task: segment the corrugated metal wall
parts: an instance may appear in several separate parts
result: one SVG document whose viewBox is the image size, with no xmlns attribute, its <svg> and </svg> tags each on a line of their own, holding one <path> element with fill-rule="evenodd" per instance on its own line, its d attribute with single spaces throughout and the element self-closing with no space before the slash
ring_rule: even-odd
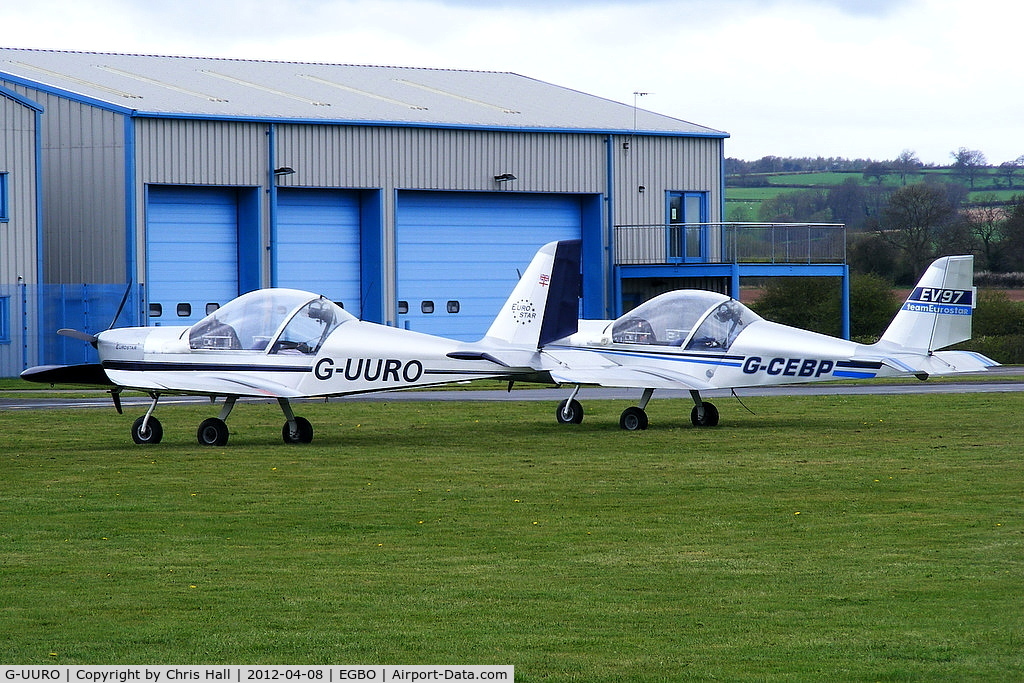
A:
<svg viewBox="0 0 1024 683">
<path fill-rule="evenodd" d="M 666 222 L 666 192 L 685 191 L 701 191 L 709 193 L 709 222 L 721 222 L 721 162 L 722 140 L 707 138 L 687 138 L 636 136 L 616 136 L 614 164 L 617 190 L 615 225 L 662 224 Z"/>
<path fill-rule="evenodd" d="M 0 315 L 5 316 L 0 322 L 0 377 L 17 375 L 27 364 L 38 361 L 38 339 L 36 335 L 26 336 L 26 329 L 36 330 L 35 286 L 37 282 L 37 221 L 36 154 L 36 111 L 23 104 L 0 94 L 0 173 L 5 173 L 7 190 L 7 221 L 0 224 Z"/>
<path fill-rule="evenodd" d="M 35 149 L 36 111 L 16 101 L 0 95 L 0 173 L 7 173 L 8 222 L 4 223 L 0 236 L 0 283 L 24 283 L 33 284 L 37 282 L 36 162 Z"/>
<path fill-rule="evenodd" d="M 137 205 L 142 207 L 144 184 L 216 185 L 237 186 L 265 186 L 267 182 L 268 146 L 267 125 L 251 123 L 139 118 L 135 125 L 136 153 L 136 179 Z"/>
<path fill-rule="evenodd" d="M 8 85 L 11 89 L 44 107 L 42 126 L 43 215 L 45 222 L 43 281 L 50 283 L 117 283 L 125 281 L 125 123 L 122 115 L 33 89 Z"/>
<path fill-rule="evenodd" d="M 605 146 L 601 135 L 472 131 L 418 128 L 295 125 L 282 125 L 277 127 L 277 162 L 296 169 L 296 174 L 283 179 L 282 185 L 303 185 L 372 188 L 475 190 L 487 191 L 508 190 L 536 192 L 583 193 L 603 192 L 605 183 Z M 512 172 L 518 180 L 503 185 L 495 183 L 493 176 Z"/>
</svg>

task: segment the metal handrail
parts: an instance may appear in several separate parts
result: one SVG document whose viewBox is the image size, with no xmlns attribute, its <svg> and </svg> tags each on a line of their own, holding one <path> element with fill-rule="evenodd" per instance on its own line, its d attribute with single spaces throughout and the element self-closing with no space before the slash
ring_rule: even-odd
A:
<svg viewBox="0 0 1024 683">
<path fill-rule="evenodd" d="M 834 223 L 764 223 L 742 222 L 706 222 L 616 226 L 614 230 L 615 265 L 651 265 L 689 263 L 768 263 L 772 264 L 829 263 L 844 263 L 846 259 L 846 225 Z"/>
</svg>

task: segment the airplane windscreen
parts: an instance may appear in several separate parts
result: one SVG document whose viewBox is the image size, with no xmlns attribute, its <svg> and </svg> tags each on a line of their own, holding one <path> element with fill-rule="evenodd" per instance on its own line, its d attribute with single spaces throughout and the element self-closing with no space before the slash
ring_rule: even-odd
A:
<svg viewBox="0 0 1024 683">
<path fill-rule="evenodd" d="M 653 298 L 617 319 L 612 327 L 612 341 L 618 343 L 680 346 L 690 338 L 687 349 L 726 350 L 744 326 L 760 318 L 741 303 L 723 294 L 699 290 L 677 290 Z"/>
<path fill-rule="evenodd" d="M 698 350 L 726 352 L 744 328 L 752 322 L 762 319 L 758 315 L 736 300 L 728 299 L 714 307 L 707 315 L 695 331 L 686 347 L 687 350 Z"/>
<path fill-rule="evenodd" d="M 242 350 L 265 351 L 283 324 L 293 316 L 297 310 L 313 303 L 320 303 L 329 308 L 333 320 L 340 322 L 353 317 L 331 302 L 309 292 L 287 289 L 262 289 L 245 294 L 229 302 L 191 327 L 189 332 L 190 348 L 198 350 Z"/>
<path fill-rule="evenodd" d="M 612 342 L 621 343 L 671 345 L 681 345 L 709 308 L 729 299 L 726 295 L 708 291 L 694 290 L 678 290 L 663 294 L 649 300 L 616 320 L 612 329 Z"/>
<path fill-rule="evenodd" d="M 271 353 L 282 353 L 315 354 L 330 334 L 342 323 L 354 317 L 329 300 L 321 298 L 307 303 L 292 316 L 271 347 Z"/>
</svg>

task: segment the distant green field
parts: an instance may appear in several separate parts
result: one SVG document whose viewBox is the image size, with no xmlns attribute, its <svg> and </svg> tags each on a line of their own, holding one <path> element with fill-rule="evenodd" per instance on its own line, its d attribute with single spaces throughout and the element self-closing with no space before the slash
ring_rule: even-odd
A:
<svg viewBox="0 0 1024 683">
<path fill-rule="evenodd" d="M 809 680 L 1024 680 L 1024 507 L 1021 500 L 1024 394 L 941 396 L 748 398 L 749 413 L 734 400 L 720 400 L 721 427 L 701 431 L 688 425 L 689 401 L 654 400 L 647 432 L 623 432 L 616 426 L 622 402 L 587 401 L 586 422 L 572 427 L 554 424 L 552 405 L 536 403 L 303 404 L 300 411 L 316 425 L 317 440 L 306 448 L 280 445 L 280 413 L 274 405 L 244 404 L 234 410 L 230 446 L 210 449 L 194 445 L 195 425 L 216 410 L 208 405 L 160 408 L 166 438 L 159 446 L 134 447 L 127 434 L 133 415 L 117 416 L 112 410 L 10 411 L 0 414 L 0 573 L 0 661 L 10 664 L 418 663 L 513 664 L 519 681 Z"/>
<path fill-rule="evenodd" d="M 768 184 L 755 187 L 737 186 L 744 179 L 733 177 L 726 178 L 726 219 L 732 221 L 757 221 L 761 203 L 783 194 L 814 189 L 827 190 L 852 178 L 862 185 L 870 187 L 882 187 L 888 190 L 895 190 L 904 184 L 896 172 L 885 176 L 880 184 L 875 180 L 866 180 L 861 172 L 819 172 L 815 173 L 786 173 L 759 175 L 757 181 Z M 990 171 L 975 178 L 975 188 L 967 194 L 967 202 L 978 203 L 990 201 L 1007 202 L 1024 193 L 1024 175 L 1019 178 L 1013 189 L 1006 189 L 1006 179 L 1004 175 Z M 930 179 L 966 183 L 964 179 L 955 175 L 950 168 L 924 169 L 906 176 L 906 183 L 910 184 Z"/>
</svg>

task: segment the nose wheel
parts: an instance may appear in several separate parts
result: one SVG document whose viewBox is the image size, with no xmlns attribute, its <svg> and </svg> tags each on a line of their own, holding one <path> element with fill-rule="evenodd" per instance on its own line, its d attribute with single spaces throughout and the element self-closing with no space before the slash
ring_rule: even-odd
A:
<svg viewBox="0 0 1024 683">
<path fill-rule="evenodd" d="M 134 421 L 131 429 L 131 433 L 134 443 L 139 444 L 157 444 L 162 440 L 163 432 L 162 426 L 158 419 L 154 417 L 149 417 L 148 424 L 145 416 L 141 416 Z"/>
<path fill-rule="evenodd" d="M 162 426 L 158 419 L 153 415 L 161 394 L 155 392 L 150 394 L 152 402 L 145 415 L 136 419 L 133 424 L 131 430 L 131 435 L 135 444 L 158 444 L 162 440 L 163 432 Z M 120 409 L 120 400 L 118 394 L 113 394 L 115 397 L 115 406 Z"/>
<path fill-rule="evenodd" d="M 559 424 L 578 424 L 583 421 L 584 413 L 583 406 L 575 398 L 581 388 L 577 384 L 568 398 L 560 402 L 556 410 L 556 419 Z"/>
</svg>

